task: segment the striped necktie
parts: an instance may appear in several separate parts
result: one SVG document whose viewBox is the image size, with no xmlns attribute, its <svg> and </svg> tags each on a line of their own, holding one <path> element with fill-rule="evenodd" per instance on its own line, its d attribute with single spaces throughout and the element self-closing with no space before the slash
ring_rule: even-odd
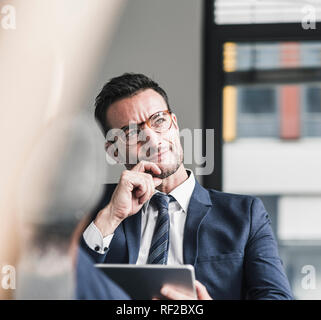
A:
<svg viewBox="0 0 321 320">
<path fill-rule="evenodd" d="M 147 264 L 167 264 L 168 253 L 169 243 L 169 232 L 170 224 L 168 210 L 168 206 L 171 199 L 175 199 L 173 197 L 159 192 L 157 192 L 152 198 L 152 200 L 156 205 L 158 209 L 158 215 L 156 224 L 152 240 L 148 258 L 147 260 Z"/>
</svg>

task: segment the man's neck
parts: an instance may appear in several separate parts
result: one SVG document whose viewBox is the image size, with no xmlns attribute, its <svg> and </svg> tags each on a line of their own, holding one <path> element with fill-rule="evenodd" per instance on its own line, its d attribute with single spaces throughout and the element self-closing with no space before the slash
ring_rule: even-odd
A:
<svg viewBox="0 0 321 320">
<path fill-rule="evenodd" d="M 181 165 L 175 173 L 164 179 L 161 185 L 157 187 L 157 190 L 168 194 L 169 193 L 174 189 L 185 181 L 188 177 L 188 175 L 185 169 L 183 164 L 181 164 Z"/>
</svg>

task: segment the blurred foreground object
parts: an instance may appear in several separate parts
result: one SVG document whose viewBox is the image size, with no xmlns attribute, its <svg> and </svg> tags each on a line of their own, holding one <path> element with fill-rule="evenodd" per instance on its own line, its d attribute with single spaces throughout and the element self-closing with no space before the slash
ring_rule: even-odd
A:
<svg viewBox="0 0 321 320">
<path fill-rule="evenodd" d="M 67 246 L 71 230 L 97 200 L 100 182 L 96 179 L 101 167 L 97 158 L 97 145 L 91 120 L 80 114 L 91 88 L 95 82 L 95 75 L 106 56 L 107 46 L 124 1 L 114 0 L 105 1 L 73 0 L 68 1 L 20 0 L 0 3 L 2 11 L 0 30 L 0 93 L 1 97 L 0 138 L 2 149 L 0 160 L 0 266 L 12 266 L 17 269 L 16 290 L 3 288 L 4 281 L 0 282 L 0 298 L 12 298 L 17 291 L 19 298 L 71 298 L 68 283 L 61 281 L 62 287 L 55 290 L 41 281 L 53 275 L 65 274 L 61 279 L 71 278 L 70 274 L 62 272 L 70 270 L 70 260 L 67 255 Z M 51 264 L 57 257 L 61 257 L 56 264 Z M 28 272 L 32 272 L 32 276 L 24 277 Z M 19 254 L 22 258 L 18 269 Z M 11 23 L 15 28 L 6 28 Z M 22 270 L 21 278 L 18 270 Z"/>
</svg>

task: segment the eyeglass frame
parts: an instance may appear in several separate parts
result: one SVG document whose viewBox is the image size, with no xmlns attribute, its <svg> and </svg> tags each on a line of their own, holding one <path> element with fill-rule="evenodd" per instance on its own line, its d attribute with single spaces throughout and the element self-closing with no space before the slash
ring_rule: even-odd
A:
<svg viewBox="0 0 321 320">
<path fill-rule="evenodd" d="M 172 111 L 171 111 L 167 109 L 165 110 L 158 111 L 152 114 L 147 120 L 142 122 L 138 124 L 137 125 L 136 123 L 137 127 L 141 127 L 145 124 L 147 124 L 148 127 L 154 131 L 154 132 L 159 133 L 165 132 L 171 129 L 173 122 L 172 115 Z M 150 122 L 151 118 L 157 114 L 158 113 L 162 113 L 160 112 L 167 113 L 170 117 L 170 123 L 169 128 L 163 131 L 158 131 L 151 127 Z M 125 130 L 129 129 L 130 126 L 125 126 L 121 128 L 118 129 L 124 131 L 125 133 Z M 112 141 L 108 140 L 109 143 L 112 144 L 116 143 L 117 140 Z M 122 141 L 127 144 L 129 142 L 127 141 Z"/>
</svg>

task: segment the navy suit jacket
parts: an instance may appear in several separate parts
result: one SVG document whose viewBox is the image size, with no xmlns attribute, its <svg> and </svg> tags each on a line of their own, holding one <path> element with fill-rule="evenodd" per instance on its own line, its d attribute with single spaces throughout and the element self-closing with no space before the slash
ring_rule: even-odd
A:
<svg viewBox="0 0 321 320">
<path fill-rule="evenodd" d="M 190 264 L 194 266 L 196 279 L 205 285 L 212 299 L 292 299 L 292 293 L 279 256 L 276 242 L 271 227 L 269 217 L 260 199 L 250 196 L 225 193 L 214 190 L 208 190 L 204 188 L 196 181 L 195 187 L 190 200 L 185 225 L 183 243 L 183 254 L 184 264 Z M 108 251 L 104 254 L 99 254 L 88 247 L 81 237 L 81 246 L 91 257 L 97 263 L 125 263 L 135 264 L 139 255 L 141 228 L 141 212 L 138 213 L 124 220 L 116 229 Z M 117 184 L 106 185 L 106 190 L 102 200 L 95 210 L 94 218 L 98 211 L 107 205 Z"/>
</svg>

